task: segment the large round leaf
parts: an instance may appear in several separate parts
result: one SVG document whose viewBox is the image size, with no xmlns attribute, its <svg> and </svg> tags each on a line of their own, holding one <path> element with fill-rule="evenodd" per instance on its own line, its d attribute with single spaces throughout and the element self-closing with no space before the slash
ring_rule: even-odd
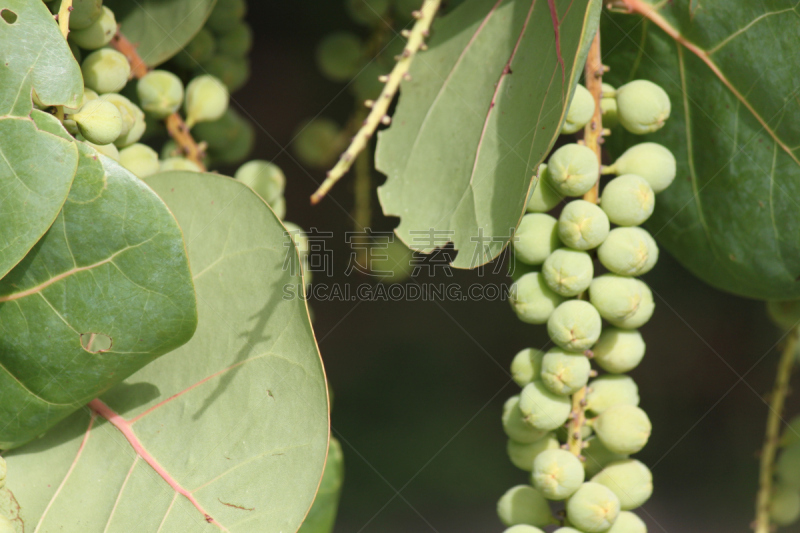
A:
<svg viewBox="0 0 800 533">
<path fill-rule="evenodd" d="M 10 497 L 0 501 L 17 501 L 27 530 L 43 533 L 58 532 L 66 525 L 76 531 L 107 532 L 204 532 L 219 531 L 265 533 L 296 532 L 312 502 L 323 471 L 328 440 L 328 409 L 324 374 L 304 300 L 296 298 L 284 299 L 284 286 L 303 284 L 296 270 L 283 268 L 286 258 L 298 261 L 297 253 L 279 220 L 259 197 L 241 183 L 219 175 L 173 172 L 150 177 L 147 181 L 169 205 L 184 230 L 197 291 L 199 322 L 196 334 L 189 343 L 147 366 L 102 397 L 52 430 L 43 438 L 8 455 Z"/>
<path fill-rule="evenodd" d="M 460 268 L 475 268 L 499 255 L 523 215 L 528 192 L 538 166 L 557 138 L 571 92 L 581 73 L 589 43 L 597 28 L 600 2 L 595 0 L 474 0 L 463 4 L 434 24 L 429 50 L 419 54 L 411 68 L 411 79 L 402 83 L 400 99 L 390 127 L 379 135 L 375 166 L 389 177 L 378 193 L 385 214 L 401 217 L 396 233 L 411 249 L 428 252 L 451 241 L 459 252 L 453 264 Z"/>
<path fill-rule="evenodd" d="M 654 141 L 669 147 L 678 159 L 678 177 L 671 187 L 657 196 L 656 211 L 648 225 L 656 237 L 688 269 L 711 285 L 740 295 L 762 299 L 800 298 L 800 100 L 797 93 L 800 81 L 800 19 L 794 2 L 733 2 L 718 0 L 660 2 L 658 11 L 639 0 L 625 1 L 645 12 L 650 20 L 619 14 L 604 16 L 603 35 L 604 61 L 611 65 L 608 81 L 618 85 L 636 77 L 658 82 L 669 93 L 674 111 L 662 130 L 641 138 L 616 130 L 606 143 L 614 156 L 635 142 Z"/>
<path fill-rule="evenodd" d="M 180 227 L 165 205 L 145 184 L 113 161 L 82 144 L 78 171 L 68 198 L 55 223 L 29 253 L 0 283 L 0 450 L 17 446 L 31 439 L 152 360 L 186 342 L 192 336 L 197 320 L 193 287 Z"/>
</svg>

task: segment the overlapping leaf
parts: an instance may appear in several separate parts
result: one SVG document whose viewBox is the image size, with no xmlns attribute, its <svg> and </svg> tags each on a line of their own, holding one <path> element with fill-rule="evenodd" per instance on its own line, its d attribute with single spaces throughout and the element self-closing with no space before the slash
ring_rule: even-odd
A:
<svg viewBox="0 0 800 533">
<path fill-rule="evenodd" d="M 78 172 L 66 203 L 53 225 L 31 251 L 0 283 L 0 449 L 10 448 L 26 442 L 152 360 L 186 342 L 193 334 L 197 319 L 193 287 L 180 227 L 162 201 L 145 184 L 114 162 L 81 143 Z"/>
<path fill-rule="evenodd" d="M 184 230 L 198 296 L 199 326 L 191 342 L 145 367 L 91 405 L 102 412 L 81 410 L 38 441 L 14 451 L 7 457 L 9 494 L 0 503 L 16 501 L 7 511 L 30 531 L 41 533 L 61 531 L 65 524 L 77 531 L 132 532 L 197 532 L 216 531 L 273 533 L 297 531 L 311 504 L 323 473 L 328 440 L 328 409 L 324 374 L 304 300 L 284 297 L 286 285 L 301 286 L 297 253 L 280 222 L 259 197 L 237 181 L 217 175 L 174 172 L 149 177 L 148 182 L 170 206 Z M 108 420 L 127 431 L 127 437 Z"/>
<path fill-rule="evenodd" d="M 593 0 L 557 0 L 550 2 L 526 0 L 474 0 L 463 4 L 435 24 L 429 50 L 420 54 L 413 63 L 410 81 L 403 82 L 399 103 L 391 127 L 380 134 L 375 163 L 389 178 L 378 192 L 385 214 L 401 217 L 397 233 L 411 248 L 427 252 L 451 240 L 459 251 L 453 265 L 465 268 L 476 267 L 499 255 L 524 212 L 524 204 L 537 167 L 554 142 L 562 123 L 569 95 L 581 73 L 588 44 L 597 27 L 600 3 Z"/>
<path fill-rule="evenodd" d="M 313 504 L 298 533 L 329 533 L 333 531 L 338 510 L 339 500 L 344 479 L 344 461 L 342 449 L 338 440 L 331 436 L 327 461 L 320 486 Z"/>
<path fill-rule="evenodd" d="M 674 152 L 678 161 L 678 177 L 672 186 L 657 197 L 657 207 L 648 227 L 671 253 L 695 274 L 713 286 L 741 295 L 761 299 L 800 298 L 800 70 L 800 13 L 795 1 L 742 2 L 677 0 L 663 3 L 652 17 L 663 25 L 673 36 L 641 17 L 617 14 L 603 17 L 603 47 L 608 53 L 603 60 L 612 67 L 607 79 L 617 85 L 634 78 L 651 79 L 668 91 L 674 108 L 665 128 L 642 139 L 615 130 L 607 145 L 616 156 L 627 146 L 644 140 L 662 143 Z"/>
<path fill-rule="evenodd" d="M 142 0 L 134 2 L 127 0 L 106 0 L 105 4 L 114 11 L 117 21 L 121 23 L 121 29 L 127 38 L 137 45 L 137 51 L 148 66 L 155 67 L 173 56 L 186 45 L 203 26 L 217 0 Z"/>
</svg>

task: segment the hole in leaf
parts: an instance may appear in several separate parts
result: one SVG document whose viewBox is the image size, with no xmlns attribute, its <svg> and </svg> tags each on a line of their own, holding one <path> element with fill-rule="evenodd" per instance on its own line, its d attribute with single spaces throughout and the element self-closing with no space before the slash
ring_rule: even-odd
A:
<svg viewBox="0 0 800 533">
<path fill-rule="evenodd" d="M 0 12 L 0 16 L 6 23 L 10 24 L 14 24 L 18 18 L 17 14 L 9 9 L 2 9 Z"/>
<path fill-rule="evenodd" d="M 111 349 L 113 343 L 113 339 L 107 335 L 96 333 L 84 333 L 80 335 L 82 347 L 88 352 L 93 353 L 100 353 L 108 351 Z"/>
</svg>

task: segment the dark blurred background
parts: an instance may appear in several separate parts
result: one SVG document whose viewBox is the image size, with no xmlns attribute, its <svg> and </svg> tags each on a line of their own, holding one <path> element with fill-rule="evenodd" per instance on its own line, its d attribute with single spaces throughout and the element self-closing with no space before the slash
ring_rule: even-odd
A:
<svg viewBox="0 0 800 533">
<path fill-rule="evenodd" d="M 507 461 L 500 415 L 504 400 L 518 391 L 506 370 L 516 351 L 546 345 L 546 328 L 520 323 L 506 302 L 312 302 L 317 337 L 335 398 L 332 433 L 342 442 L 346 464 L 346 476 L 336 531 L 357 533 L 432 532 L 502 532 L 495 510 L 496 499 L 510 486 L 526 482 L 527 476 Z M 655 478 L 655 495 L 639 512 L 653 532 L 746 532 L 752 519 L 757 477 L 757 453 L 762 441 L 767 411 L 765 402 L 774 378 L 780 333 L 767 321 L 763 304 L 721 293 L 699 282 L 663 251 L 658 267 L 644 278 L 656 293 L 656 314 L 642 330 L 649 348 L 642 365 L 632 373 L 639 385 L 642 405 L 655 424 L 651 442 L 638 457 L 652 468 Z M 353 178 L 347 175 L 318 207 L 310 207 L 309 197 L 324 177 L 324 172 L 303 167 L 293 156 L 291 145 L 297 126 L 318 114 L 344 124 L 357 105 L 345 85 L 326 81 L 314 66 L 314 47 L 331 30 L 348 29 L 367 37 L 369 31 L 348 19 L 342 0 L 299 0 L 292 2 L 250 2 L 248 20 L 255 32 L 251 80 L 233 96 L 234 105 L 257 125 L 257 144 L 251 157 L 275 161 L 287 175 L 287 221 L 335 234 L 328 244 L 334 256 L 334 281 L 353 285 L 370 280 L 344 274 L 350 252 L 343 235 L 352 229 Z M 480 277 L 474 272 L 455 271 L 452 279 L 437 276 L 437 280 L 462 284 L 510 282 L 503 274 Z M 397 222 L 383 218 L 374 196 L 374 228 L 391 229 Z M 790 398 L 787 418 L 800 411 L 798 396 Z M 376 186 L 385 180 L 377 171 L 373 177 Z"/>
</svg>

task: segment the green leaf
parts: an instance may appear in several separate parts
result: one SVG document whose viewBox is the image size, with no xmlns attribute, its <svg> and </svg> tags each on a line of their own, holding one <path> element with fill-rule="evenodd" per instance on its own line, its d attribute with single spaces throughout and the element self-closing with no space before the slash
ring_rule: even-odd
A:
<svg viewBox="0 0 800 533">
<path fill-rule="evenodd" d="M 83 83 L 80 69 L 50 12 L 43 2 L 27 0 L 0 0 L 0 10 L 16 14 L 13 24 L 8 22 L 6 17 L 0 18 L 0 101 L 0 116 L 28 116 L 32 108 L 32 88 L 36 91 L 39 100 L 46 105 L 64 105 L 75 108 L 81 100 L 83 93 Z"/>
<path fill-rule="evenodd" d="M 204 25 L 217 0 L 141 0 L 134 2 L 127 0 L 106 0 L 104 4 L 114 11 L 117 20 L 121 25 L 121 31 L 129 40 L 138 46 L 137 51 L 148 66 L 155 67 L 168 60 L 182 49 Z"/>
<path fill-rule="evenodd" d="M 617 86 L 631 79 L 649 79 L 665 88 L 672 101 L 672 115 L 662 130 L 642 138 L 615 130 L 606 145 L 615 156 L 636 142 L 651 141 L 666 145 L 678 158 L 678 175 L 672 186 L 657 196 L 656 210 L 647 227 L 684 266 L 709 284 L 740 295 L 760 299 L 800 298 L 800 100 L 797 92 L 800 82 L 800 21 L 796 4 L 785 1 L 743 2 L 677 0 L 663 3 L 655 16 L 673 36 L 639 16 L 618 15 L 604 16 L 602 38 L 611 70 L 606 79 Z"/>
<path fill-rule="evenodd" d="M 313 504 L 298 533 L 330 533 L 333 529 L 338 509 L 340 495 L 344 477 L 344 460 L 341 446 L 338 440 L 331 436 L 328 456 L 320 486 Z"/>
<path fill-rule="evenodd" d="M 524 213 L 525 202 L 538 166 L 555 141 L 564 117 L 569 95 L 582 71 L 589 40 L 597 28 L 600 2 L 593 0 L 553 0 L 549 2 L 529 0 L 475 0 L 465 3 L 435 24 L 429 50 L 420 54 L 411 66 L 411 80 L 403 82 L 399 103 L 390 127 L 379 135 L 375 166 L 389 177 L 378 192 L 385 215 L 401 217 L 396 233 L 410 248 L 427 253 L 451 240 L 459 251 L 453 266 L 472 269 L 498 256 Z M 554 31 L 553 16 L 558 17 L 558 40 Z M 557 13 L 551 16 L 550 4 Z"/>
<path fill-rule="evenodd" d="M 84 532 L 181 532 L 284 533 L 296 531 L 310 507 L 322 475 L 328 440 L 328 408 L 324 374 L 304 300 L 285 297 L 285 287 L 302 285 L 299 272 L 282 268 L 288 253 L 299 264 L 297 253 L 279 220 L 259 197 L 243 184 L 220 175 L 170 172 L 149 177 L 147 182 L 169 205 L 184 230 L 197 292 L 199 322 L 196 334 L 187 344 L 147 366 L 89 406 L 101 411 L 80 410 L 42 438 L 8 455 L 8 485 L 19 504 L 27 530 L 45 533 L 61 531 L 65 524 Z M 126 430 L 130 440 L 105 417 Z"/>
<path fill-rule="evenodd" d="M 22 261 L 0 283 L 0 425 L 3 429 L 0 450 L 25 443 L 160 355 L 175 349 L 192 337 L 197 319 L 193 287 L 181 231 L 167 207 L 148 187 L 116 163 L 81 143 L 79 168 L 69 196 L 53 226 Z"/>
</svg>

